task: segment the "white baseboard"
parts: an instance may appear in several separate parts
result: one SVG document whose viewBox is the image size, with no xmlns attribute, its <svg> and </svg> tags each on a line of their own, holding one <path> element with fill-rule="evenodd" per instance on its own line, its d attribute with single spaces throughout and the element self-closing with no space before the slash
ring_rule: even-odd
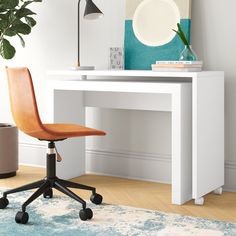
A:
<svg viewBox="0 0 236 236">
<path fill-rule="evenodd" d="M 36 143 L 30 142 L 20 142 L 19 145 L 19 164 L 23 165 L 39 167 L 45 167 L 46 163 L 45 154 L 46 156 L 46 147 L 47 147 L 45 143 L 40 143 L 34 142 Z"/>
<path fill-rule="evenodd" d="M 164 183 L 171 183 L 171 159 L 170 155 L 131 152 L 118 150 L 102 150 L 86 149 L 86 171 L 90 173 L 94 173 L 119 177 L 135 179 L 152 181 Z"/>
<path fill-rule="evenodd" d="M 134 152 L 115 150 L 102 150 L 86 149 L 86 172 L 89 173 L 125 178 L 158 182 L 163 183 L 171 183 L 171 155 Z M 44 143 L 20 142 L 19 147 L 19 164 L 40 167 L 45 167 L 45 162 L 46 144 Z M 230 161 L 225 161 L 225 180 L 224 191 L 236 192 L 236 162 Z"/>
<path fill-rule="evenodd" d="M 226 161 L 225 164 L 225 184 L 223 188 L 225 190 L 223 191 L 236 192 L 236 162 L 228 161 Z"/>
</svg>

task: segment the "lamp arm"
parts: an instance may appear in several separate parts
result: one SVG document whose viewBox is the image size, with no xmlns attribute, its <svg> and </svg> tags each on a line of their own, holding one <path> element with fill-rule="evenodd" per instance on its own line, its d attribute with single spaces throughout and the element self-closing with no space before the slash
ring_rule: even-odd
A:
<svg viewBox="0 0 236 236">
<path fill-rule="evenodd" d="M 78 44 L 77 48 L 78 52 L 77 59 L 77 66 L 80 67 L 80 4 L 81 0 L 78 0 L 78 28 L 77 26 L 78 30 Z"/>
</svg>

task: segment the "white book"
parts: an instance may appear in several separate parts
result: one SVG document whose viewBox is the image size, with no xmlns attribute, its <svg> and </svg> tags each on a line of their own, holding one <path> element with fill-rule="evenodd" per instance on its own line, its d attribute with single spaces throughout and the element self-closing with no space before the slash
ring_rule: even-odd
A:
<svg viewBox="0 0 236 236">
<path fill-rule="evenodd" d="M 198 67 L 202 68 L 202 65 L 200 64 L 154 64 L 153 63 L 152 68 L 193 68 Z"/>
<path fill-rule="evenodd" d="M 156 64 L 189 64 L 194 65 L 195 64 L 199 65 L 203 65 L 203 61 L 156 61 Z"/>
<path fill-rule="evenodd" d="M 199 67 L 193 68 L 194 67 L 188 68 L 173 68 L 175 67 L 171 68 L 155 68 L 157 67 L 153 68 L 152 67 L 152 71 L 159 72 L 199 72 L 203 70 Z"/>
</svg>

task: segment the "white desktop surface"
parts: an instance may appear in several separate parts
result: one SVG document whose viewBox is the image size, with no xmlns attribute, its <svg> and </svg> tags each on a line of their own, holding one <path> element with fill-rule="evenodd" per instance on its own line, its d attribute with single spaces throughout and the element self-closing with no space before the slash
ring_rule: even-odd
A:
<svg viewBox="0 0 236 236">
<path fill-rule="evenodd" d="M 225 74 L 221 71 L 212 71 L 190 72 L 156 72 L 149 70 L 51 70 L 47 72 L 47 74 L 53 76 L 69 76 L 66 78 L 64 77 L 64 80 L 69 79 L 74 76 L 79 80 L 81 80 L 81 76 L 94 76 L 98 77 L 102 76 L 105 80 L 109 78 L 110 77 L 116 77 L 116 76 L 120 78 L 120 80 L 125 80 L 129 79 L 134 80 L 140 80 L 136 77 L 140 77 L 144 78 L 141 80 L 145 81 L 145 77 L 149 79 L 154 78 L 192 78 L 200 76 L 212 76 L 221 74 L 221 75 Z"/>
</svg>

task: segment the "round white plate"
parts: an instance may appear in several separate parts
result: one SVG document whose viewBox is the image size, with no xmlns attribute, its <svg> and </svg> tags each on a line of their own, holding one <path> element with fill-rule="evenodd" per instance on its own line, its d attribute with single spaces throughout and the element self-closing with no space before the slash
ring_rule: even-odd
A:
<svg viewBox="0 0 236 236">
<path fill-rule="evenodd" d="M 137 8 L 134 14 L 133 21 L 133 28 L 135 35 L 139 41 L 148 46 L 160 46 L 165 44 L 171 41 L 175 36 L 176 33 L 171 29 L 177 29 L 177 25 L 180 21 L 180 12 L 178 7 L 173 0 L 143 0 Z"/>
</svg>

